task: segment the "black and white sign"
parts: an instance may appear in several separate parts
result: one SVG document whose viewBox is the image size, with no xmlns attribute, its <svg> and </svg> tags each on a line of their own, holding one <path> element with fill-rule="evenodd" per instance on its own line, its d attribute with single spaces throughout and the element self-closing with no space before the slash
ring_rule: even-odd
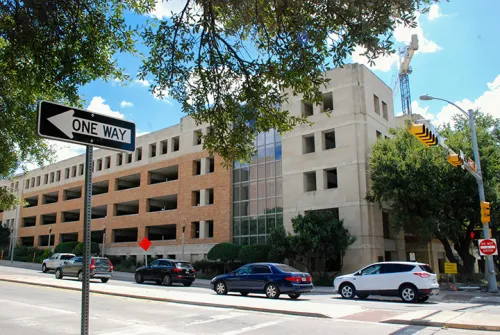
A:
<svg viewBox="0 0 500 335">
<path fill-rule="evenodd" d="M 39 102 L 38 121 L 38 134 L 45 138 L 85 145 L 89 145 L 107 149 L 133 152 L 135 149 L 135 132 L 136 134 L 135 123 L 79 109 L 45 101 Z"/>
</svg>

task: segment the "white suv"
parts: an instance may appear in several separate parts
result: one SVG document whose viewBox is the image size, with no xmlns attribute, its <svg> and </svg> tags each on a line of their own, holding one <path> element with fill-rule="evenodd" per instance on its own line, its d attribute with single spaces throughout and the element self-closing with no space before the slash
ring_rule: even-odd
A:
<svg viewBox="0 0 500 335">
<path fill-rule="evenodd" d="M 74 255 L 76 254 L 68 253 L 55 253 L 50 257 L 46 259 L 43 260 L 42 265 L 42 272 L 46 273 L 50 270 L 54 270 L 58 268 L 60 266 L 66 261 L 71 259 L 76 256 Z"/>
<path fill-rule="evenodd" d="M 338 292 L 344 299 L 351 299 L 357 296 L 361 299 L 366 299 L 369 295 L 398 296 L 405 302 L 424 302 L 428 300 L 430 295 L 439 295 L 439 286 L 436 275 L 432 269 L 428 264 L 413 262 L 383 262 L 370 265 L 352 274 L 340 276 L 335 278 L 333 284 L 335 292 Z"/>
</svg>

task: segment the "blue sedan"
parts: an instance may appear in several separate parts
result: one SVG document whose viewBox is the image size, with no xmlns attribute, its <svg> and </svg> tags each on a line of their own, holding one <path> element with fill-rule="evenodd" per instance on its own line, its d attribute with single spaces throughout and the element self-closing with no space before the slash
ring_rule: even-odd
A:
<svg viewBox="0 0 500 335">
<path fill-rule="evenodd" d="M 265 293 L 268 298 L 277 299 L 282 294 L 287 294 L 292 299 L 296 299 L 300 297 L 302 293 L 310 293 L 313 289 L 312 279 L 310 274 L 301 272 L 294 268 L 284 264 L 268 263 L 255 263 L 246 265 L 230 273 L 213 278 L 211 282 L 211 287 L 218 295 L 225 295 L 229 292 L 239 292 L 243 297 L 251 293 Z"/>
</svg>

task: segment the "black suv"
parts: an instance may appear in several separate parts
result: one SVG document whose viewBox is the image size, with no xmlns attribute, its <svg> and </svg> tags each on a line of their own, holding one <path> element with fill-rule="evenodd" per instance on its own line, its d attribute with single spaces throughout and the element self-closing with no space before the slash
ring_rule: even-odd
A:
<svg viewBox="0 0 500 335">
<path fill-rule="evenodd" d="M 151 281 L 168 286 L 172 285 L 172 283 L 181 283 L 185 286 L 191 286 L 195 279 L 195 270 L 189 262 L 167 259 L 157 259 L 151 263 L 151 264 L 137 269 L 135 273 L 135 279 L 137 283 L 142 283 L 145 281 Z"/>
</svg>

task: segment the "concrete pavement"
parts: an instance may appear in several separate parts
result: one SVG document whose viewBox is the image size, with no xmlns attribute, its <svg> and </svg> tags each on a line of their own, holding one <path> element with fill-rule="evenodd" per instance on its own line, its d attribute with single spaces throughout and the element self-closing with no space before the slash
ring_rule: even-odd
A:
<svg viewBox="0 0 500 335">
<path fill-rule="evenodd" d="M 327 318 L 338 320 L 422 326 L 444 327 L 474 330 L 489 330 L 500 331 L 500 307 L 465 304 L 460 304 L 462 307 L 451 310 L 443 310 L 450 306 L 457 307 L 458 304 L 442 304 L 438 303 L 416 304 L 408 304 L 389 302 L 372 302 L 377 308 L 370 308 L 370 302 L 348 301 L 337 299 L 317 299 L 306 294 L 302 300 L 294 301 L 286 298 L 277 300 L 253 297 L 242 297 L 238 295 L 219 296 L 205 289 L 197 288 L 168 287 L 152 285 L 140 285 L 133 283 L 111 281 L 106 284 L 95 282 L 90 283 L 91 292 L 95 293 L 146 300 L 181 303 L 187 305 L 208 306 L 247 311 L 256 311 L 279 314 Z M 69 290 L 80 290 L 82 284 L 72 279 L 64 280 L 57 280 L 52 276 L 39 273 L 35 271 L 3 267 L 0 271 L 0 281 L 6 281 L 61 288 Z"/>
<path fill-rule="evenodd" d="M 370 335 L 374 333 L 382 335 L 483 335 L 492 333 L 446 329 L 418 326 L 410 326 L 341 319 L 315 319 L 293 316 L 259 313 L 250 311 L 226 310 L 215 308 L 181 305 L 170 303 L 125 298 L 107 295 L 92 294 L 90 301 L 90 314 L 89 333 L 95 335 L 138 335 L 142 334 L 155 335 L 171 334 L 176 335 L 212 334 L 233 335 L 241 334 L 260 335 L 272 335 L 281 334 L 294 335 L 351 334 Z M 80 292 L 63 290 L 22 284 L 0 282 L 0 301 L 2 305 L 2 313 L 0 313 L 0 327 L 2 334 L 42 335 L 55 334 L 80 334 Z"/>
</svg>

